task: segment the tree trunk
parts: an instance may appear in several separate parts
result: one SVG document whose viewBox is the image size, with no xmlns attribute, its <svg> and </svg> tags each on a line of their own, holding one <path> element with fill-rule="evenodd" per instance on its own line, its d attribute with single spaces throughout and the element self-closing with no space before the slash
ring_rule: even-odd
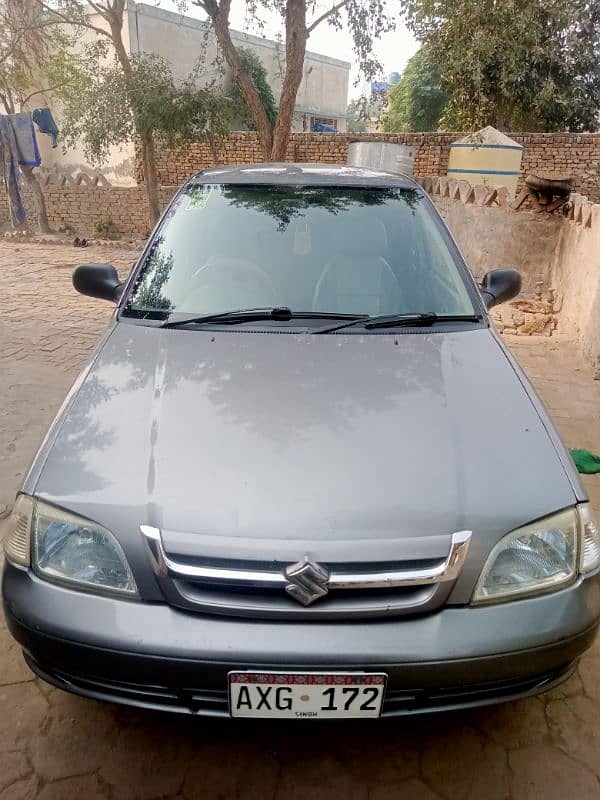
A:
<svg viewBox="0 0 600 800">
<path fill-rule="evenodd" d="M 154 227 L 160 216 L 159 184 L 156 163 L 155 148 L 152 133 L 140 135 L 141 143 L 142 159 L 144 174 L 144 183 L 147 201 L 150 226 Z"/>
<path fill-rule="evenodd" d="M 44 234 L 51 232 L 48 221 L 45 199 L 37 177 L 33 172 L 33 167 L 21 166 L 21 169 L 24 180 L 32 195 L 37 223 L 37 228 L 39 233 Z"/>
<path fill-rule="evenodd" d="M 122 37 L 122 18 L 116 22 L 110 21 L 111 37 L 110 37 L 114 47 L 117 58 L 122 68 L 128 88 L 131 88 L 133 84 L 133 71 L 130 59 L 125 48 Z"/>
<path fill-rule="evenodd" d="M 138 122 L 135 118 L 136 131 L 140 137 L 145 190 L 146 194 L 150 227 L 154 227 L 160 216 L 159 184 L 156 163 L 155 147 L 152 132 L 141 132 L 138 127 Z M 111 33 L 110 37 L 114 47 L 116 55 L 124 74 L 127 90 L 134 90 L 134 76 L 131 61 L 123 42 L 122 32 L 123 26 L 123 16 L 125 4 L 122 0 L 118 0 L 113 11 L 107 15 Z"/>
<path fill-rule="evenodd" d="M 213 160 L 213 166 L 218 166 L 220 162 L 219 157 L 219 151 L 215 135 L 212 127 L 208 127 L 207 136 L 209 143 Z"/>
<path fill-rule="evenodd" d="M 272 127 L 250 73 L 241 61 L 230 35 L 229 24 L 229 18 L 230 0 L 222 0 L 221 3 L 212 2 L 206 9 L 211 19 L 217 40 L 221 50 L 232 72 L 233 79 L 237 84 L 253 118 L 265 160 L 270 160 L 273 140 L 273 132 Z"/>
<path fill-rule="evenodd" d="M 306 23 L 306 5 L 304 0 L 288 0 L 286 18 L 286 63 L 285 74 L 274 133 L 271 157 L 272 161 L 284 161 L 289 138 L 298 90 L 302 79 L 308 33 Z"/>
</svg>

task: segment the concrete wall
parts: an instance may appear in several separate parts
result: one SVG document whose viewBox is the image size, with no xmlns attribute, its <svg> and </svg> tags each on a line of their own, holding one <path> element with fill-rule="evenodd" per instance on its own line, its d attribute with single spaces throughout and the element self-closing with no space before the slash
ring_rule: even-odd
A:
<svg viewBox="0 0 600 800">
<path fill-rule="evenodd" d="M 564 214 L 550 215 L 525 210 L 513 211 L 509 204 L 508 192 L 441 177 L 424 177 L 419 181 L 428 192 L 444 217 L 473 274 L 479 279 L 488 269 L 497 266 L 516 266 L 523 276 L 523 295 L 532 300 L 536 281 L 544 281 L 544 303 L 552 305 L 552 312 L 538 331 L 548 333 L 557 321 L 559 333 L 576 341 L 585 359 L 600 378 L 600 206 L 577 194 L 572 195 Z M 529 318 L 536 330 L 536 318 L 547 316 L 548 308 L 540 315 L 538 306 Z M 553 288 L 557 302 L 550 301 L 546 290 Z M 499 307 L 501 317 L 511 308 L 508 304 Z M 598 406 L 600 414 L 600 385 Z"/>
<path fill-rule="evenodd" d="M 576 337 L 585 358 L 596 370 L 600 370 L 600 205 L 595 205 L 588 224 L 576 224 L 572 221 L 563 221 L 551 269 L 551 280 L 563 302 L 560 314 L 560 329 L 572 331 Z M 598 412 L 600 415 L 600 385 L 598 395 Z"/>
<path fill-rule="evenodd" d="M 555 252 L 562 227 L 562 217 L 525 211 L 517 213 L 497 206 L 485 207 L 464 204 L 455 200 L 437 195 L 433 199 L 449 227 L 465 259 L 476 279 L 480 280 L 485 273 L 493 268 L 514 267 L 521 272 L 523 280 L 523 293 L 533 293 L 535 281 L 543 281 L 547 286 L 550 279 Z"/>
</svg>

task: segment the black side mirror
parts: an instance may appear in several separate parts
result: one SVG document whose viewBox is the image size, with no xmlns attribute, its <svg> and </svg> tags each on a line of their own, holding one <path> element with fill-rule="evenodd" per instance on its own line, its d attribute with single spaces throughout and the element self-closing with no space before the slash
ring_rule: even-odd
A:
<svg viewBox="0 0 600 800">
<path fill-rule="evenodd" d="M 496 305 L 507 301 L 518 295 L 521 289 L 522 282 L 520 273 L 515 269 L 495 269 L 486 273 L 482 279 L 481 290 L 486 307 L 489 309 Z"/>
<path fill-rule="evenodd" d="M 72 278 L 74 288 L 81 294 L 101 299 L 117 302 L 121 295 L 124 284 L 120 282 L 117 272 L 114 266 L 107 264 L 84 264 L 74 270 Z"/>
</svg>

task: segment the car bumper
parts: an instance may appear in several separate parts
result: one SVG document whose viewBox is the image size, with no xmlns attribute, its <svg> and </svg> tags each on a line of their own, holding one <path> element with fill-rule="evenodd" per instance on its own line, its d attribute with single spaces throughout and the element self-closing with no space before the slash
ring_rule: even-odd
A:
<svg viewBox="0 0 600 800">
<path fill-rule="evenodd" d="M 383 714 L 388 716 L 479 705 L 518 698 L 545 690 L 567 677 L 577 659 L 593 642 L 600 615 L 600 581 L 592 577 L 558 593 L 516 602 L 476 608 L 452 607 L 421 617 L 354 623 L 292 623 L 240 620 L 224 617 L 193 615 L 165 605 L 126 601 L 77 592 L 39 580 L 31 573 L 6 564 L 3 583 L 4 608 L 10 631 L 21 645 L 31 668 L 50 683 L 83 695 L 136 705 L 197 714 L 227 715 L 227 672 L 238 669 L 384 671 L 388 678 Z"/>
</svg>

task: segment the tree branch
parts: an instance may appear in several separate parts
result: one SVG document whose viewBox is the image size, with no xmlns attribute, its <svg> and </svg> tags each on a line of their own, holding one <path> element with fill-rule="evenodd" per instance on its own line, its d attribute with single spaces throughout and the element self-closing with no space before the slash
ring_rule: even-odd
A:
<svg viewBox="0 0 600 800">
<path fill-rule="evenodd" d="M 322 22 L 326 19 L 334 14 L 339 10 L 348 4 L 349 0 L 341 0 L 337 3 L 328 10 L 315 19 L 307 28 L 309 34 Z"/>
<path fill-rule="evenodd" d="M 49 93 L 57 90 L 58 89 L 67 88 L 73 84 L 63 84 L 65 83 L 37 90 L 31 93 L 24 98 L 21 102 L 21 107 L 22 109 L 29 100 L 33 97 L 39 94 Z"/>
<path fill-rule="evenodd" d="M 111 13 L 109 9 L 99 4 L 93 0 L 87 0 L 89 6 L 95 10 L 99 14 L 104 17 L 107 13 Z"/>
<path fill-rule="evenodd" d="M 192 0 L 192 4 L 197 6 L 202 9 L 205 13 L 211 17 L 218 12 L 218 5 L 217 0 Z"/>
<path fill-rule="evenodd" d="M 41 5 L 42 9 L 49 13 L 54 15 L 64 23 L 77 27 L 78 26 L 86 28 L 109 38 L 111 37 L 110 31 L 107 30 L 93 24 L 84 19 L 75 19 L 50 6 L 43 0 L 41 0 Z"/>
</svg>

